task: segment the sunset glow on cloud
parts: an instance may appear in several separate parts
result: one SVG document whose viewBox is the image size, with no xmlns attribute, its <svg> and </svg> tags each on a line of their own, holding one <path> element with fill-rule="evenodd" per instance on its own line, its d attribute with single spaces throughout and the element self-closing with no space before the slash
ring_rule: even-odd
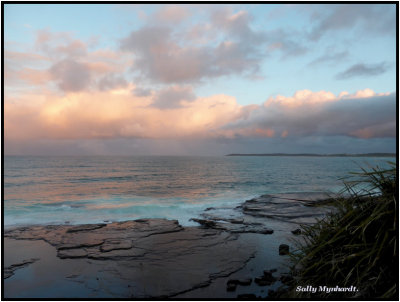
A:
<svg viewBox="0 0 400 302">
<path fill-rule="evenodd" d="M 270 141 L 271 150 L 285 152 L 288 142 L 302 140 L 306 145 L 310 138 L 321 137 L 323 141 L 344 139 L 343 152 L 347 150 L 349 140 L 354 140 L 353 150 L 363 151 L 369 139 L 371 147 L 381 146 L 380 150 L 365 150 L 370 151 L 392 152 L 396 138 L 395 44 L 394 19 L 395 9 L 393 5 L 366 5 L 358 11 L 352 4 L 347 6 L 359 18 L 340 26 L 332 18 L 347 5 L 210 5 L 90 5 L 81 9 L 110 13 L 106 27 L 90 25 L 84 20 L 58 22 L 55 18 L 65 19 L 78 8 L 69 4 L 64 12 L 54 5 L 35 5 L 29 14 L 22 5 L 6 4 L 5 9 L 5 44 L 4 61 L 5 101 L 4 105 L 5 147 L 7 153 L 47 153 L 35 145 L 45 139 L 49 153 L 67 142 L 72 153 L 77 143 L 103 142 L 105 146 L 120 138 L 125 140 L 120 153 L 130 154 L 129 140 L 136 145 L 138 139 L 159 140 L 206 141 L 214 147 L 212 152 L 202 151 L 198 154 L 223 154 L 230 145 L 247 144 L 247 152 L 264 152 Z M 46 20 L 39 20 L 33 11 L 39 7 L 54 14 Z M 382 13 L 372 31 L 369 19 L 363 16 Z M 301 32 L 297 29 L 308 26 L 314 16 L 318 16 L 310 30 Z M 351 37 L 357 40 L 352 48 L 346 44 Z M 302 17 L 290 18 L 294 13 L 302 11 Z M 143 144 L 138 150 L 144 151 L 147 147 Z M 105 154 L 114 153 L 105 147 Z M 357 47 L 364 47 L 361 55 Z M 329 153 L 329 143 L 325 150 Z"/>
</svg>

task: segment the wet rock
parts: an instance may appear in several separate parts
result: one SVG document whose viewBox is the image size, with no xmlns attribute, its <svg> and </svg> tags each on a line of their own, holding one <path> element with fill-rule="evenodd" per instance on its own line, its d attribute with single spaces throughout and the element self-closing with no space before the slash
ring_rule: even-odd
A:
<svg viewBox="0 0 400 302">
<path fill-rule="evenodd" d="M 242 212 L 246 215 L 254 217 L 265 218 L 263 217 L 296 223 L 314 223 L 318 219 L 326 215 L 326 213 L 333 210 L 332 207 L 325 205 L 324 200 L 329 198 L 328 194 L 311 192 L 309 193 L 293 193 L 270 195 L 263 195 L 259 197 L 248 200 L 243 204 L 241 206 Z M 310 202 L 314 204 L 323 204 L 322 206 L 314 207 L 306 207 Z"/>
<path fill-rule="evenodd" d="M 255 278 L 255 283 L 260 286 L 264 286 L 271 285 L 272 283 L 268 281 L 263 279 L 264 278 Z"/>
<path fill-rule="evenodd" d="M 264 271 L 263 279 L 267 281 L 272 283 L 276 281 L 277 279 L 274 277 L 273 277 L 271 272 L 269 271 Z"/>
<path fill-rule="evenodd" d="M 270 270 L 264 270 L 263 275 L 263 276 L 255 278 L 255 283 L 256 283 L 261 286 L 269 285 L 277 281 L 277 278 L 275 278 Z"/>
<path fill-rule="evenodd" d="M 277 269 L 275 268 L 276 269 L 264 270 L 264 274 L 265 276 L 266 272 L 268 273 L 272 273 L 277 272 Z"/>
<path fill-rule="evenodd" d="M 239 240 L 240 236 L 229 232 L 222 232 L 213 228 L 187 227 L 183 228 L 177 221 L 162 219 L 144 219 L 138 220 L 111 223 L 106 225 L 70 226 L 66 225 L 56 226 L 40 226 L 12 229 L 5 231 L 6 240 L 18 239 L 31 240 L 42 240 L 53 246 L 57 251 L 57 257 L 70 260 L 62 263 L 67 266 L 56 273 L 61 276 L 65 270 L 64 279 L 78 281 L 88 288 L 92 287 L 91 281 L 101 275 L 102 290 L 107 291 L 117 282 L 128 289 L 128 284 L 132 285 L 128 292 L 116 292 L 114 297 L 127 298 L 143 298 L 172 297 L 199 288 L 208 286 L 214 279 L 227 277 L 245 266 L 248 261 L 253 258 L 256 252 L 256 246 L 247 242 Z M 235 285 L 229 285 L 228 290 L 233 290 L 238 286 L 240 279 Z M 40 268 L 36 277 L 40 279 L 44 268 Z M 66 278 L 74 275 L 82 275 L 82 278 Z M 56 294 L 58 288 L 52 288 Z M 114 280 L 111 285 L 107 280 Z M 29 255 L 28 248 L 25 254 Z"/>
<path fill-rule="evenodd" d="M 32 259 L 23 260 L 22 262 L 16 263 L 4 268 L 3 273 L 4 271 L 4 279 L 6 279 L 12 276 L 17 269 L 20 269 L 25 267 L 39 260 L 41 260 L 37 258 L 30 258 Z"/>
<path fill-rule="evenodd" d="M 98 246 L 104 243 L 104 240 L 100 239 L 90 238 L 85 239 L 81 238 L 70 237 L 69 240 L 65 240 L 68 242 L 57 245 L 57 249 L 59 250 L 70 249 L 76 249 L 89 247 Z"/>
<path fill-rule="evenodd" d="M 229 291 L 235 291 L 237 286 L 237 280 L 229 280 L 227 283 L 226 290 Z"/>
<path fill-rule="evenodd" d="M 62 250 L 59 250 L 57 254 L 58 257 L 62 259 L 73 258 L 82 258 L 87 256 L 87 252 L 83 249 L 66 249 Z"/>
<path fill-rule="evenodd" d="M 250 278 L 246 278 L 242 279 L 232 279 L 228 280 L 227 285 L 239 285 L 246 286 L 251 284 L 252 283 L 252 279 Z"/>
<path fill-rule="evenodd" d="M 300 235 L 301 233 L 301 229 L 297 228 L 297 229 L 290 231 L 295 235 Z"/>
<path fill-rule="evenodd" d="M 258 233 L 265 234 L 273 234 L 274 231 L 270 229 L 265 229 L 263 230 L 262 230 Z"/>
<path fill-rule="evenodd" d="M 131 249 L 132 247 L 132 241 L 130 240 L 120 240 L 116 239 L 114 240 L 110 240 L 101 245 L 100 250 L 103 252 L 109 252 L 113 250 L 127 249 Z"/>
<path fill-rule="evenodd" d="M 190 220 L 198 223 L 203 226 L 208 228 L 212 228 L 216 226 L 216 222 L 215 221 L 202 219 L 193 218 L 191 219 Z"/>
<path fill-rule="evenodd" d="M 241 279 L 237 280 L 239 285 L 246 286 L 250 285 L 252 283 L 252 279 L 251 278 L 247 278 L 245 279 Z"/>
<path fill-rule="evenodd" d="M 101 228 L 107 225 L 105 224 L 88 224 L 84 225 L 80 225 L 73 227 L 70 228 L 65 232 L 69 233 L 85 231 L 89 231 Z"/>
<path fill-rule="evenodd" d="M 254 279 L 256 284 L 258 284 L 260 286 L 265 286 L 270 285 L 275 282 L 276 278 L 275 280 L 269 279 L 270 278 L 266 278 L 263 276 L 261 277 L 257 277 Z"/>
<path fill-rule="evenodd" d="M 289 246 L 286 244 L 281 244 L 279 247 L 279 255 L 285 255 L 289 254 Z"/>
<path fill-rule="evenodd" d="M 243 224 L 243 219 L 229 219 L 228 221 L 233 224 Z"/>
</svg>

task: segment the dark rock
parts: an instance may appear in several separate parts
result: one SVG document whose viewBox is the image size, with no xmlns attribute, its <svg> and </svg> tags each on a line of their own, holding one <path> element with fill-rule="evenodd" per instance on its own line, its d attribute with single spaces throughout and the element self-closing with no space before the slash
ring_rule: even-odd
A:
<svg viewBox="0 0 400 302">
<path fill-rule="evenodd" d="M 227 285 L 232 284 L 238 284 L 239 282 L 239 280 L 235 279 L 230 279 L 227 281 Z"/>
<path fill-rule="evenodd" d="M 228 281 L 226 289 L 228 291 L 235 291 L 237 286 L 237 285 L 238 284 L 234 283 Z"/>
<path fill-rule="evenodd" d="M 269 270 L 264 270 L 264 275 L 265 273 L 266 272 L 272 273 L 277 272 L 277 269 L 271 269 Z"/>
<path fill-rule="evenodd" d="M 265 229 L 261 231 L 258 233 L 265 234 L 273 234 L 274 231 L 270 229 Z"/>
<path fill-rule="evenodd" d="M 244 300 L 251 299 L 255 299 L 257 298 L 256 295 L 252 294 L 239 294 L 237 297 L 237 299 L 246 299 Z"/>
<path fill-rule="evenodd" d="M 191 219 L 190 220 L 198 223 L 203 226 L 208 228 L 212 228 L 216 226 L 216 222 L 215 221 L 202 219 L 193 218 Z"/>
<path fill-rule="evenodd" d="M 295 235 L 300 235 L 301 233 L 301 229 L 297 228 L 299 229 L 296 229 L 292 231 L 291 232 Z"/>
<path fill-rule="evenodd" d="M 264 278 L 264 276 L 262 277 L 257 277 L 254 279 L 256 284 L 260 285 L 258 286 L 263 286 L 270 285 L 274 282 Z"/>
<path fill-rule="evenodd" d="M 248 278 L 244 279 L 240 279 L 238 280 L 238 284 L 241 285 L 246 286 L 251 284 L 252 283 L 252 279 L 251 278 Z"/>
<path fill-rule="evenodd" d="M 266 281 L 273 283 L 277 280 L 273 275 L 272 277 L 272 273 L 268 271 L 264 271 L 264 276 L 262 278 Z"/>
<path fill-rule="evenodd" d="M 279 247 L 279 255 L 285 255 L 289 254 L 289 246 L 286 244 L 281 244 Z"/>
<path fill-rule="evenodd" d="M 244 220 L 242 219 L 229 219 L 228 221 L 233 224 L 243 224 Z"/>
<path fill-rule="evenodd" d="M 148 223 L 149 221 L 149 219 L 136 219 L 135 222 L 142 223 Z"/>
<path fill-rule="evenodd" d="M 209 207 L 204 210 L 205 211 L 215 210 L 215 208 L 213 207 Z"/>
<path fill-rule="evenodd" d="M 272 283 L 276 281 L 277 279 L 274 277 L 273 277 L 271 272 L 269 271 L 264 271 L 264 276 L 262 278 L 267 281 L 269 282 L 273 282 Z"/>
</svg>

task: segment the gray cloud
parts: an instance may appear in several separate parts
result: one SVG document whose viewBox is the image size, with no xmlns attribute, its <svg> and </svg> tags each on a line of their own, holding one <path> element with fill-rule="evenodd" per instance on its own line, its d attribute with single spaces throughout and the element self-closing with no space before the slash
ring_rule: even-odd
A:
<svg viewBox="0 0 400 302">
<path fill-rule="evenodd" d="M 393 93 L 389 95 L 376 96 L 367 98 L 345 98 L 332 102 L 326 102 L 315 104 L 303 104 L 302 106 L 293 108 L 280 103 L 273 103 L 265 107 L 260 107 L 252 112 L 246 119 L 242 119 L 223 127 L 224 130 L 232 130 L 237 132 L 239 137 L 242 129 L 269 129 L 275 131 L 275 136 L 279 136 L 286 131 L 289 137 L 324 136 L 345 136 L 366 138 L 381 137 L 396 137 L 396 94 Z"/>
<path fill-rule="evenodd" d="M 135 88 L 132 92 L 134 96 L 141 97 L 146 97 L 152 95 L 152 93 L 151 89 L 147 89 L 139 87 L 138 87 L 136 88 Z"/>
<path fill-rule="evenodd" d="M 55 64 L 50 68 L 50 72 L 57 84 L 60 89 L 66 92 L 74 92 L 84 90 L 90 83 L 91 79 L 90 72 L 89 68 L 85 65 L 71 59 L 65 59 Z"/>
<path fill-rule="evenodd" d="M 344 71 L 339 73 L 336 75 L 336 79 L 346 79 L 356 77 L 361 77 L 376 76 L 384 73 L 388 70 L 389 66 L 386 62 L 381 62 L 383 63 L 367 65 L 361 63 L 353 65 Z"/>
<path fill-rule="evenodd" d="M 143 27 L 130 33 L 130 35 L 121 40 L 120 46 L 122 50 L 133 53 L 135 60 L 132 69 L 153 82 L 170 84 L 175 83 L 192 83 L 207 79 L 238 74 L 251 77 L 257 75 L 262 61 L 271 49 L 279 51 L 286 57 L 304 54 L 308 50 L 300 41 L 296 34 L 280 30 L 266 31 L 256 31 L 251 28 L 252 17 L 245 11 L 234 12 L 231 8 L 225 8 L 212 11 L 209 22 L 203 26 L 196 24 L 188 28 L 149 25 Z"/>
<path fill-rule="evenodd" d="M 98 83 L 98 86 L 101 91 L 105 91 L 117 88 L 122 88 L 127 86 L 129 84 L 128 83 L 123 77 L 112 74 L 108 74 L 100 79 Z"/>
<path fill-rule="evenodd" d="M 325 54 L 315 59 L 308 64 L 310 66 L 314 66 L 322 64 L 335 64 L 340 63 L 347 58 L 349 54 L 348 51 L 336 52 L 334 52 L 330 50 L 328 50 Z"/>
<path fill-rule="evenodd" d="M 176 41 L 171 30 L 165 27 L 146 27 L 133 32 L 121 42 L 121 49 L 134 52 L 136 59 L 133 69 L 138 69 L 143 75 L 157 82 L 168 83 L 176 83 L 195 82 L 205 78 L 210 78 L 238 73 L 237 74 L 248 72 L 251 73 L 257 70 L 261 59 L 257 55 L 253 47 L 245 43 L 230 41 L 221 41 L 216 47 L 204 46 L 181 46 L 179 41 Z"/>
<path fill-rule="evenodd" d="M 168 109 L 181 107 L 181 101 L 192 101 L 196 98 L 193 92 L 191 87 L 186 86 L 180 87 L 174 86 L 176 87 L 168 87 L 158 92 L 152 105 L 152 106 L 164 109 Z"/>
<path fill-rule="evenodd" d="M 375 4 L 325 4 L 317 6 L 318 5 L 313 6 L 317 9 L 312 16 L 312 21 L 317 25 L 312 29 L 310 37 L 314 40 L 317 40 L 330 31 L 345 30 L 357 26 L 367 33 L 391 34 L 395 33 L 396 27 L 396 12 L 394 4 L 381 4 L 383 5 Z"/>
<path fill-rule="evenodd" d="M 297 56 L 303 55 L 309 51 L 308 47 L 303 44 L 302 39 L 302 34 L 294 30 L 288 31 L 281 29 L 275 29 L 277 30 L 265 31 L 265 42 L 267 46 L 267 53 L 270 53 L 274 51 L 279 51 L 282 55 L 282 59 L 286 59 Z"/>
</svg>

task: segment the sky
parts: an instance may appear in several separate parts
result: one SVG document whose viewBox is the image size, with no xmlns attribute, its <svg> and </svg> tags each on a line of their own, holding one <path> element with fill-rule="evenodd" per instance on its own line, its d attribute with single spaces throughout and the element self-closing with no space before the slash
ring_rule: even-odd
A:
<svg viewBox="0 0 400 302">
<path fill-rule="evenodd" d="M 390 4 L 282 4 L 4 4 L 4 143 L 5 155 L 221 155 L 231 153 L 359 153 L 396 151 L 396 5 Z"/>
</svg>

